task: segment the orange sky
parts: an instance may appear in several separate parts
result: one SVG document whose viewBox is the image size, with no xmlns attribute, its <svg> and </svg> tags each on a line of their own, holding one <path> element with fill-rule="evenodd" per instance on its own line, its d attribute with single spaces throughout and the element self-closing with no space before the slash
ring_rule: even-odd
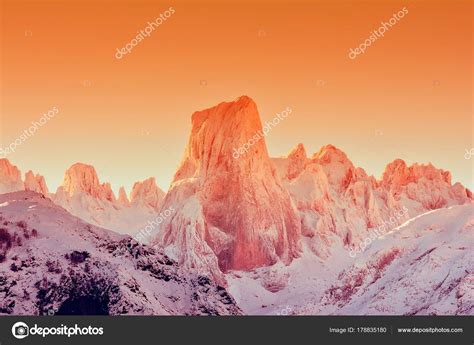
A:
<svg viewBox="0 0 474 345">
<path fill-rule="evenodd" d="M 354 163 L 379 177 L 386 164 L 398 157 L 409 162 L 429 162 L 452 172 L 454 180 L 473 188 L 473 160 L 464 159 L 465 150 L 474 147 L 472 117 L 472 2 L 468 1 L 251 1 L 34 1 L 2 1 L 1 46 L 1 145 L 7 146 L 44 113 L 56 105 L 61 112 L 7 158 L 24 171 L 31 169 L 44 175 L 51 190 L 55 190 L 68 166 L 78 161 L 95 165 L 102 180 L 110 181 L 116 191 L 121 184 L 129 191 L 133 182 L 155 175 L 160 186 L 166 190 L 181 158 L 189 135 L 191 113 L 246 94 L 256 101 L 263 120 L 268 120 L 290 105 L 293 113 L 270 133 L 266 142 L 272 156 L 285 155 L 300 141 L 311 154 L 325 144 L 333 144 L 345 151 Z M 353 61 L 348 58 L 349 49 L 358 47 L 377 27 L 405 6 L 409 13 Z M 115 58 L 116 49 L 125 46 L 138 32 L 171 6 L 176 12 L 121 60 Z"/>
</svg>

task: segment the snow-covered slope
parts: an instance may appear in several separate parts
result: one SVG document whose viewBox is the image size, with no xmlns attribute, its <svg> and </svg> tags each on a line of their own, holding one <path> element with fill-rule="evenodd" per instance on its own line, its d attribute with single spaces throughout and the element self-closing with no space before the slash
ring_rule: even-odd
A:
<svg viewBox="0 0 474 345">
<path fill-rule="evenodd" d="M 430 211 L 414 218 L 374 241 L 364 253 L 352 258 L 349 251 L 341 247 L 333 248 L 333 254 L 324 260 L 317 256 L 308 248 L 306 239 L 303 255 L 287 266 L 281 264 L 257 269 L 250 272 L 233 271 L 228 273 L 229 291 L 235 298 L 246 314 L 313 315 L 341 314 L 348 315 L 418 315 L 425 314 L 448 315 L 474 315 L 474 204 L 469 204 Z"/>
<path fill-rule="evenodd" d="M 350 314 L 421 315 L 474 315 L 474 205 L 463 205 L 432 211 L 412 219 L 401 227 L 375 241 L 352 265 L 339 274 L 333 286 L 327 290 L 322 300 L 322 313 Z"/>
<path fill-rule="evenodd" d="M 0 195 L 0 314 L 32 315 L 80 313 L 94 314 L 211 315 L 240 314 L 240 310 L 224 288 L 213 283 L 209 278 L 188 272 L 184 275 L 175 262 L 151 248 L 132 241 L 130 237 L 92 226 L 75 217 L 40 194 L 29 192 L 16 192 Z"/>
</svg>

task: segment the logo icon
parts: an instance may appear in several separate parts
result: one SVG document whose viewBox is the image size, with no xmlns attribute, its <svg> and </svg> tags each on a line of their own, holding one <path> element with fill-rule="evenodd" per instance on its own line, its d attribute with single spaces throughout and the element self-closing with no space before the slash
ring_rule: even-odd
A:
<svg viewBox="0 0 474 345">
<path fill-rule="evenodd" d="M 287 305 L 286 308 L 282 309 L 281 311 L 277 313 L 277 315 L 286 316 L 290 315 L 293 310 L 290 306 Z"/>
<path fill-rule="evenodd" d="M 29 334 L 29 329 L 28 325 L 23 322 L 16 322 L 12 327 L 12 333 L 14 337 L 18 339 L 22 339 L 28 336 Z"/>
</svg>

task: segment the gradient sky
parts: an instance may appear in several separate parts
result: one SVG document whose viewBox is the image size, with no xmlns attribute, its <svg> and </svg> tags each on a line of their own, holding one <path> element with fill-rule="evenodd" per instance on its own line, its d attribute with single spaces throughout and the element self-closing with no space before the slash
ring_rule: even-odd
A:
<svg viewBox="0 0 474 345">
<path fill-rule="evenodd" d="M 267 143 L 271 156 L 285 155 L 298 143 L 303 143 L 310 155 L 326 144 L 333 144 L 346 152 L 353 163 L 379 178 L 387 163 L 398 157 L 412 162 L 429 163 L 452 172 L 453 179 L 473 188 L 473 159 L 464 159 L 465 150 L 473 147 L 472 72 L 473 10 L 471 1 L 198 1 L 37 1 L 5 0 L 1 9 L 1 145 L 7 146 L 44 113 L 56 106 L 61 112 L 8 158 L 24 172 L 31 169 L 44 175 L 51 190 L 55 190 L 68 167 L 78 161 L 94 165 L 102 181 L 110 181 L 115 191 L 123 184 L 129 192 L 134 181 L 154 176 L 165 191 L 182 157 L 189 133 L 191 113 L 246 94 L 256 100 L 263 122 L 290 105 L 292 114 L 268 134 Z M 121 60 L 115 58 L 116 49 L 123 46 L 171 5 L 177 12 Z M 377 27 L 405 6 L 409 13 L 353 61 L 348 58 L 349 49 L 358 47 Z"/>
</svg>

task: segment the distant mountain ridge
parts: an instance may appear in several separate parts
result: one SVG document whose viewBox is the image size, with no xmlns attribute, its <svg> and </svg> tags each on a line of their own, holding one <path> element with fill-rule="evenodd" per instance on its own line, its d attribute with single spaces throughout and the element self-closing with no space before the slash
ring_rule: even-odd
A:
<svg viewBox="0 0 474 345">
<path fill-rule="evenodd" d="M 29 171 L 25 174 L 25 180 L 21 176 L 21 172 L 6 159 L 0 159 L 0 192 L 4 193 L 25 190 L 37 192 L 50 198 L 57 204 L 63 207 L 74 215 L 92 224 L 113 230 L 120 233 L 134 234 L 146 226 L 147 222 L 155 217 L 159 210 L 165 194 L 157 185 L 154 178 L 150 178 L 142 182 L 136 182 L 129 196 L 126 193 L 124 187 L 120 188 L 118 198 L 114 194 L 109 183 L 101 183 L 93 166 L 81 163 L 76 163 L 66 170 L 63 181 L 55 193 L 50 193 L 43 176 Z"/>
</svg>

